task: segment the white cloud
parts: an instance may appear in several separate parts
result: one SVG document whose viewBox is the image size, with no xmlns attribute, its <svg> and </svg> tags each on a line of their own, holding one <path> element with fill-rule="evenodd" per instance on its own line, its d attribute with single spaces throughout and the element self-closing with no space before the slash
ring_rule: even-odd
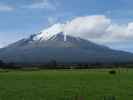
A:
<svg viewBox="0 0 133 100">
<path fill-rule="evenodd" d="M 2 4 L 0 4 L 0 12 L 4 12 L 7 11 L 5 12 L 9 11 L 13 11 L 14 9 L 14 8 L 8 5 Z"/>
<path fill-rule="evenodd" d="M 53 25 L 51 30 L 58 30 L 63 31 L 68 35 L 75 36 L 73 37 L 78 37 L 90 40 L 94 42 L 101 43 L 101 44 L 114 43 L 121 43 L 133 40 L 133 22 L 131 22 L 127 24 L 121 25 L 122 24 L 113 23 L 111 19 L 103 15 L 92 15 L 94 16 L 89 16 L 77 17 L 73 19 L 70 21 L 68 21 L 64 24 L 60 24 L 60 23 Z M 54 22 L 53 18 L 50 18 L 49 21 L 52 24 Z M 45 36 L 45 34 L 48 32 L 43 32 Z M 51 31 L 47 33 L 51 34 Z M 53 27 L 55 26 L 60 26 L 58 27 Z M 58 33 L 52 32 L 56 34 Z"/>
<path fill-rule="evenodd" d="M 69 35 L 76 36 L 74 37 L 79 37 L 94 41 L 95 42 L 101 43 L 114 42 L 121 42 L 128 41 L 133 39 L 133 22 L 129 22 L 131 23 L 121 25 L 116 23 L 113 23 L 111 19 L 103 15 L 95 15 L 91 16 L 87 16 L 74 18 L 73 20 L 69 21 L 65 24 L 64 31 Z"/>
<path fill-rule="evenodd" d="M 131 22 L 126 25 L 112 24 L 111 24 L 107 30 L 108 36 L 105 35 L 104 37 L 108 39 L 109 43 L 110 42 L 116 41 L 114 42 L 119 41 L 117 42 L 124 41 L 131 41 L 133 38 L 133 23 Z"/>
<path fill-rule="evenodd" d="M 109 26 L 111 24 L 111 20 L 105 16 L 101 15 L 93 15 L 95 16 L 91 16 L 79 17 L 74 19 L 66 24 L 64 29 L 66 32 L 66 33 L 71 35 L 80 37 L 88 39 L 99 38 L 103 36 L 105 33 L 106 35 L 106 30 Z"/>
<path fill-rule="evenodd" d="M 56 10 L 56 6 L 53 4 L 48 0 L 43 0 L 39 1 L 39 0 L 36 2 L 31 4 L 24 7 L 24 8 L 37 9 L 43 9 Z"/>
</svg>

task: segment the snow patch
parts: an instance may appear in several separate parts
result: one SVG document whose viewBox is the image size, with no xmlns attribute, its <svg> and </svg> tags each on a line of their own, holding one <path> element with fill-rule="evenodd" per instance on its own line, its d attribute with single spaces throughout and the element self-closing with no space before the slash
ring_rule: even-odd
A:
<svg viewBox="0 0 133 100">
<path fill-rule="evenodd" d="M 58 23 L 54 25 L 49 28 L 46 29 L 41 31 L 39 34 L 34 37 L 34 40 L 48 40 L 53 36 L 59 33 L 63 32 L 64 28 L 64 24 L 62 24 Z"/>
</svg>

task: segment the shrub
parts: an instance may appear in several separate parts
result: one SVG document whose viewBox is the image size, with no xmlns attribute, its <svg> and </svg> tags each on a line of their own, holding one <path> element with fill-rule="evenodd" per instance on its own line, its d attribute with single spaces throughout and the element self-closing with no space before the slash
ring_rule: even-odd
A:
<svg viewBox="0 0 133 100">
<path fill-rule="evenodd" d="M 109 74 L 116 74 L 116 71 L 115 70 L 111 70 L 110 72 L 109 70 Z"/>
</svg>

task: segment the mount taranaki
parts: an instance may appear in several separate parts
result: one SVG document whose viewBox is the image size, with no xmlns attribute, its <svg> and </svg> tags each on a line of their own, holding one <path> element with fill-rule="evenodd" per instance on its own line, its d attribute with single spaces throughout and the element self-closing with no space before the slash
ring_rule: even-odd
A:
<svg viewBox="0 0 133 100">
<path fill-rule="evenodd" d="M 40 33 L 32 35 L 28 38 L 20 40 L 1 49 L 0 50 L 0 60 L 2 60 L 6 62 L 23 63 L 39 64 L 46 63 L 50 62 L 52 60 L 56 60 L 58 64 L 59 63 L 97 63 L 95 62 L 104 63 L 119 63 L 123 62 L 127 63 L 129 62 L 133 62 L 133 54 L 128 52 L 113 50 L 108 47 L 96 44 L 92 42 L 78 37 L 74 37 L 69 35 L 67 35 L 60 29 L 61 25 L 59 24 L 57 24 L 53 26 L 40 32 Z"/>
</svg>

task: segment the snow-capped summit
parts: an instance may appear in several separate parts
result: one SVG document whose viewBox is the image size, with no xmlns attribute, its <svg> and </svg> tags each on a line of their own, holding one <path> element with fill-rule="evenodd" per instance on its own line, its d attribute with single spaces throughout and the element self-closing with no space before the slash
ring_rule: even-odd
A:
<svg viewBox="0 0 133 100">
<path fill-rule="evenodd" d="M 68 33 L 66 35 L 65 28 L 65 24 L 62 24 L 58 23 L 42 31 L 37 34 L 34 34 L 29 37 L 25 39 L 23 39 L 11 44 L 4 48 L 0 49 L 0 59 L 1 59 L 6 62 L 11 62 L 29 64 L 41 64 L 48 63 L 52 60 L 54 59 L 55 60 L 59 63 L 68 63 L 72 64 L 72 63 L 76 64 L 81 63 L 81 64 L 86 63 L 98 63 L 96 62 L 103 63 L 126 63 L 133 62 L 133 54 L 131 53 L 126 52 L 122 51 L 113 50 L 108 47 L 101 45 L 99 45 L 88 40 L 78 37 L 73 36 Z"/>
<path fill-rule="evenodd" d="M 56 23 L 58 24 L 55 24 L 52 26 L 48 28 L 43 30 L 40 32 L 39 31 L 39 35 L 38 33 L 34 38 L 34 40 L 48 40 L 55 35 L 60 33 L 63 32 L 64 26 L 64 24 Z"/>
</svg>

